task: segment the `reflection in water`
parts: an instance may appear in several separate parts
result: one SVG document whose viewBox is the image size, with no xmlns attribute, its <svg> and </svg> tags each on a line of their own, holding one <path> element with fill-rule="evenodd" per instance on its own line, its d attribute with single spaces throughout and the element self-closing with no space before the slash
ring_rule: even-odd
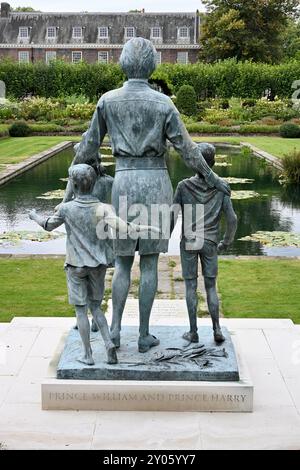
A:
<svg viewBox="0 0 300 470">
<path fill-rule="evenodd" d="M 218 149 L 218 153 L 228 155 L 226 160 L 232 166 L 222 167 L 216 167 L 215 171 L 222 177 L 232 177 L 254 179 L 253 183 L 235 184 L 231 186 L 235 190 L 253 190 L 263 195 L 263 197 L 245 200 L 234 200 L 233 204 L 238 217 L 238 228 L 236 240 L 230 250 L 230 254 L 258 255 L 262 254 L 287 256 L 300 255 L 300 249 L 294 248 L 265 248 L 258 243 L 237 241 L 237 239 L 258 231 L 291 231 L 300 232 L 300 188 L 284 188 L 279 184 L 277 170 L 262 160 L 242 154 L 239 150 L 224 149 Z M 4 186 L 0 188 L 0 231 L 23 230 L 38 230 L 36 224 L 28 219 L 28 211 L 34 207 L 43 214 L 50 214 L 59 200 L 35 199 L 45 192 L 64 188 L 66 183 L 59 180 L 66 176 L 68 168 L 73 156 L 73 150 L 66 150 Z M 45 243 L 31 242 L 23 243 L 16 247 L 0 247 L 0 252 L 37 253 L 65 253 L 64 240 L 59 239 Z M 174 190 L 180 180 L 189 177 L 193 174 L 186 166 L 177 153 L 172 151 L 167 159 L 167 163 Z M 179 224 L 172 237 L 169 250 L 170 254 L 178 254 L 179 250 L 178 241 L 180 230 Z M 113 176 L 114 166 L 107 166 L 107 172 Z M 113 160 L 108 154 L 104 159 L 108 162 Z"/>
</svg>

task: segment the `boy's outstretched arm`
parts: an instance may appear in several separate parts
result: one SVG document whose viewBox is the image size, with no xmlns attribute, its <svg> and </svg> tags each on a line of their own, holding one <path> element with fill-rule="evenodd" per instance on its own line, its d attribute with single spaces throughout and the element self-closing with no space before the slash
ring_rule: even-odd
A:
<svg viewBox="0 0 300 470">
<path fill-rule="evenodd" d="M 44 217 L 40 215 L 35 211 L 37 210 L 31 210 L 29 214 L 29 219 L 33 220 L 43 228 L 43 229 L 47 231 L 51 231 L 57 228 L 63 224 L 64 220 L 59 214 L 48 217 Z"/>
<path fill-rule="evenodd" d="M 106 204 L 99 203 L 97 210 L 97 216 L 100 222 L 101 219 L 111 227 L 112 229 L 117 230 L 121 233 L 130 233 L 132 231 L 140 232 L 150 230 L 155 233 L 160 233 L 160 229 L 156 227 L 145 225 L 139 225 L 125 221 L 116 215 L 113 206 Z"/>
<path fill-rule="evenodd" d="M 237 228 L 237 217 L 234 211 L 231 199 L 227 196 L 225 196 L 223 202 L 222 210 L 223 210 L 225 217 L 226 225 L 226 229 L 225 234 L 223 240 L 219 243 L 218 247 L 219 251 L 226 250 L 232 243 L 234 239 Z"/>
</svg>

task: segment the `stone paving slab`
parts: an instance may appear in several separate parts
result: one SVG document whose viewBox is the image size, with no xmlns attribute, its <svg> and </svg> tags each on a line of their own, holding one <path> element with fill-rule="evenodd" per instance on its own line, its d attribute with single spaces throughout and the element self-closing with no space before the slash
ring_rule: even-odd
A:
<svg viewBox="0 0 300 470">
<path fill-rule="evenodd" d="M 39 339 L 49 337 L 48 344 L 43 352 L 47 354 L 57 347 L 56 329 L 60 329 L 63 336 L 75 320 L 71 318 L 15 318 L 5 334 L 6 343 L 12 347 L 12 363 L 18 366 L 6 370 L 7 375 L 0 375 L 0 442 L 12 449 L 159 449 L 300 449 L 300 366 L 291 368 L 288 358 L 289 350 L 287 342 L 299 338 L 300 328 L 289 320 L 267 319 L 223 319 L 222 323 L 227 326 L 236 337 L 240 344 L 254 384 L 254 410 L 253 414 L 231 413 L 127 412 L 41 411 L 39 390 L 41 381 L 44 380 L 45 364 L 50 358 L 35 355 Z M 173 308 L 173 319 L 180 316 L 175 301 Z M 200 325 L 210 325 L 209 319 L 199 319 Z M 288 349 L 286 354 L 281 351 Z"/>
</svg>

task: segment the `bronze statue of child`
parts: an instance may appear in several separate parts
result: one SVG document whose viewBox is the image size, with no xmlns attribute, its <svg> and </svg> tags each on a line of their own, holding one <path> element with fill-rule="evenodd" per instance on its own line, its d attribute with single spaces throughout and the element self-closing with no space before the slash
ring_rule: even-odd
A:
<svg viewBox="0 0 300 470">
<path fill-rule="evenodd" d="M 150 229 L 156 231 L 153 227 L 138 226 L 132 223 L 128 223 L 116 216 L 113 207 L 107 204 L 100 203 L 98 198 L 93 195 L 93 191 L 97 178 L 95 170 L 87 164 L 80 164 L 69 167 L 69 177 L 76 197 L 68 202 L 61 204 L 55 214 L 47 218 L 39 216 L 34 209 L 29 216 L 47 231 L 52 231 L 64 223 L 67 235 L 66 250 L 66 261 L 65 265 L 69 297 L 69 303 L 75 306 L 78 327 L 84 348 L 84 355 L 77 360 L 88 365 L 94 365 L 90 340 L 90 327 L 87 314 L 88 308 L 90 309 L 95 323 L 100 331 L 106 347 L 108 364 L 114 364 L 118 362 L 115 346 L 110 337 L 107 321 L 101 309 L 101 304 L 104 294 L 106 269 L 114 261 L 114 253 L 109 238 L 99 231 L 107 226 L 131 236 L 131 233 Z"/>
<path fill-rule="evenodd" d="M 194 176 L 179 183 L 174 197 L 174 204 L 180 205 L 182 212 L 182 234 L 180 246 L 182 272 L 186 289 L 186 300 L 191 330 L 183 335 L 185 340 L 195 343 L 199 341 L 197 325 L 197 312 L 198 298 L 197 294 L 198 274 L 198 259 L 200 259 L 207 297 L 208 308 L 212 319 L 215 342 L 220 343 L 225 339 L 222 333 L 219 321 L 219 301 L 216 288 L 216 282 L 218 271 L 218 251 L 224 251 L 233 242 L 237 227 L 237 218 L 233 208 L 230 196 L 214 187 L 210 188 L 202 175 L 199 173 Z M 208 144 L 199 144 L 203 156 L 210 168 L 214 167 L 215 159 L 215 146 Z M 218 244 L 219 231 L 222 214 L 224 214 L 226 222 L 226 232 L 222 241 Z"/>
</svg>

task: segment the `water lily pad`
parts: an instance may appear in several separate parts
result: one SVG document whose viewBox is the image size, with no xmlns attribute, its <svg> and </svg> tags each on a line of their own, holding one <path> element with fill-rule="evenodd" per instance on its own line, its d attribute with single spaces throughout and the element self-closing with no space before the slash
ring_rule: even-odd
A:
<svg viewBox="0 0 300 470">
<path fill-rule="evenodd" d="M 228 167 L 232 166 L 232 164 L 227 162 L 219 162 L 217 161 L 214 166 L 217 167 Z"/>
<path fill-rule="evenodd" d="M 11 245 L 17 244 L 22 241 L 44 242 L 59 238 L 65 236 L 63 232 L 57 232 L 35 231 L 9 231 L 7 232 L 0 233 L 0 245 L 10 244 Z"/>
<path fill-rule="evenodd" d="M 42 194 L 42 195 L 37 197 L 37 199 L 44 199 L 48 200 L 55 199 L 63 199 L 65 194 L 65 190 L 63 189 L 58 189 L 56 190 L 50 191 Z"/>
<path fill-rule="evenodd" d="M 300 248 L 300 233 L 293 232 L 289 233 L 290 232 L 276 231 L 259 231 L 255 233 L 245 237 L 238 239 L 244 241 L 250 241 L 259 242 L 264 245 L 268 247 L 295 247 Z"/>
<path fill-rule="evenodd" d="M 232 191 L 231 194 L 231 199 L 238 200 L 250 199 L 252 198 L 261 197 L 262 195 L 254 191 L 246 190 L 241 190 L 239 191 Z"/>
<path fill-rule="evenodd" d="M 254 182 L 256 180 L 252 179 L 243 178 L 229 177 L 223 177 L 222 179 L 226 181 L 230 184 L 249 184 Z"/>
</svg>

